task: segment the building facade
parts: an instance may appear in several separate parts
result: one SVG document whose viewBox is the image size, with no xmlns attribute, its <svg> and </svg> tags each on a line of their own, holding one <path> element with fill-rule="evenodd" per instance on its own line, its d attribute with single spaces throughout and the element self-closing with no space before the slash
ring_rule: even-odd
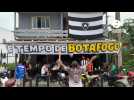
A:
<svg viewBox="0 0 134 100">
<path fill-rule="evenodd" d="M 44 63 L 53 63 L 56 61 L 57 57 L 57 48 L 61 47 L 64 61 L 69 62 L 73 61 L 72 60 L 70 56 L 71 53 L 76 54 L 78 55 L 74 55 L 74 56 L 76 60 L 80 61 L 81 57 L 80 53 L 81 55 L 85 54 L 85 55 L 90 58 L 93 54 L 99 54 L 103 56 L 103 57 L 97 61 L 96 59 L 96 65 L 100 65 L 98 64 L 103 62 L 102 61 L 101 59 L 104 58 L 104 63 L 106 59 L 106 57 L 102 54 L 110 53 L 116 53 L 119 51 L 120 47 L 120 43 L 116 43 L 116 41 L 110 41 L 104 38 L 103 39 L 95 40 L 95 38 L 102 37 L 103 33 L 103 24 L 102 26 L 103 13 L 98 12 L 90 13 L 91 12 L 85 13 L 87 12 L 81 13 L 71 13 L 68 17 L 68 12 L 16 12 L 15 15 L 15 27 L 14 31 L 15 41 L 11 43 L 14 47 L 13 48 L 9 46 L 8 51 L 14 52 L 18 52 L 16 54 L 16 63 L 18 62 L 17 59 L 23 61 L 28 61 L 33 64 L 33 66 L 39 63 L 43 64 Z M 79 33 L 84 34 L 85 37 L 87 37 L 86 33 L 87 34 L 89 35 L 87 36 L 93 40 L 86 39 L 81 41 L 73 38 L 69 38 L 69 30 L 71 30 L 70 32 L 74 32 L 74 28 L 76 32 L 72 35 L 79 35 Z M 73 47 L 73 52 L 72 50 Z M 86 55 L 89 54 L 91 55 Z"/>
<path fill-rule="evenodd" d="M 16 42 L 21 41 L 19 42 L 30 41 L 53 41 L 60 40 L 58 41 L 65 40 L 68 38 L 68 24 L 67 17 L 68 19 L 67 13 L 63 12 L 16 12 L 15 15 L 15 27 L 14 34 Z M 28 59 L 34 64 L 41 62 L 40 61 L 45 63 L 47 62 L 49 62 L 53 59 L 49 60 L 49 58 L 53 58 L 54 57 L 49 57 L 45 55 L 34 55 L 30 54 L 26 55 L 21 55 L 21 57 L 20 54 L 16 57 L 19 57 L 19 60 L 24 59 L 24 60 Z M 18 16 L 18 21 L 17 19 Z M 17 25 L 18 23 L 18 27 Z M 18 62 L 17 60 L 16 62 Z"/>
<path fill-rule="evenodd" d="M 4 63 L 8 63 L 6 64 L 11 63 L 15 63 L 15 55 L 9 54 L 8 53 L 7 49 L 7 45 L 4 43 L 14 41 L 14 36 L 13 32 L 12 32 L 9 30 L 5 29 L 1 27 L 0 28 L 0 64 Z"/>
<path fill-rule="evenodd" d="M 22 41 L 23 40 L 46 40 L 46 38 L 56 38 L 61 37 L 59 38 L 64 38 L 68 36 L 67 27 L 67 13 L 61 12 L 18 12 L 18 26 L 17 28 L 15 24 L 15 29 L 14 34 L 15 32 L 15 39 L 18 40 Z M 17 21 L 15 21 L 16 24 Z M 16 20 L 16 18 L 14 19 Z"/>
</svg>

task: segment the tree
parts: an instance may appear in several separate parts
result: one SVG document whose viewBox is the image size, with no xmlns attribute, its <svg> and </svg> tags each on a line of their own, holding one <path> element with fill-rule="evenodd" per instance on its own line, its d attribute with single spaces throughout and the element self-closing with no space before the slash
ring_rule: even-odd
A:
<svg viewBox="0 0 134 100">
<path fill-rule="evenodd" d="M 130 64 L 128 65 L 132 65 L 134 63 L 133 56 L 130 54 L 134 54 L 134 19 L 127 19 L 125 20 L 124 21 L 124 25 L 123 23 L 122 29 L 126 29 L 125 30 L 127 34 L 123 34 L 122 37 L 122 42 L 123 44 L 127 44 L 127 48 L 124 48 L 123 46 L 123 52 L 124 64 L 126 65 Z"/>
<path fill-rule="evenodd" d="M 127 31 L 125 32 L 129 34 L 126 34 L 122 37 L 125 39 L 126 42 L 126 39 L 128 43 L 134 47 L 134 19 L 126 19 L 124 24 L 123 24 L 122 28 L 126 30 Z"/>
<path fill-rule="evenodd" d="M 121 41 L 123 45 L 122 48 L 123 63 L 123 65 L 127 65 L 132 66 L 134 64 L 134 60 L 132 59 L 134 59 L 134 55 L 130 55 L 133 54 L 134 54 L 134 19 L 127 19 L 123 21 L 125 22 L 124 23 L 122 27 L 121 25 L 121 29 L 125 31 L 125 33 L 124 31 L 121 37 Z M 118 40 L 118 37 L 116 33 L 113 33 L 114 27 L 111 26 L 113 25 L 109 25 L 111 31 L 108 31 L 109 38 L 112 39 Z"/>
</svg>

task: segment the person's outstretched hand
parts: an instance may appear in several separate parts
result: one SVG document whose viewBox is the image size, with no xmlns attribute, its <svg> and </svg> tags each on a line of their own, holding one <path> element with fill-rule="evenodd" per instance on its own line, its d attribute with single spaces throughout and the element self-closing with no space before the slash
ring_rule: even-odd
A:
<svg viewBox="0 0 134 100">
<path fill-rule="evenodd" d="M 90 59 L 92 59 L 92 61 L 96 59 L 97 57 L 98 56 L 94 56 Z"/>
<path fill-rule="evenodd" d="M 58 54 L 61 54 L 61 48 L 58 49 Z"/>
<path fill-rule="evenodd" d="M 61 61 L 61 48 L 58 49 L 59 61 Z"/>
</svg>

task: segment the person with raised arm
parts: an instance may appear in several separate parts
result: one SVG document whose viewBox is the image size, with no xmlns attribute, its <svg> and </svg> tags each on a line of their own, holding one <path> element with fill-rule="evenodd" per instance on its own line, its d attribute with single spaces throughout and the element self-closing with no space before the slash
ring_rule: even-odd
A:
<svg viewBox="0 0 134 100">
<path fill-rule="evenodd" d="M 80 79 L 82 72 L 83 74 L 83 70 L 82 67 L 80 67 L 79 63 L 77 61 L 73 61 L 71 65 L 69 66 L 65 66 L 67 65 L 63 64 L 61 57 L 61 51 L 60 48 L 58 53 L 59 57 L 58 62 L 60 66 L 61 67 L 68 72 L 69 80 L 69 87 L 82 87 L 83 86 L 82 84 L 81 77 Z"/>
<path fill-rule="evenodd" d="M 93 67 L 93 61 L 97 58 L 96 54 L 95 56 L 91 57 L 91 59 L 87 58 L 86 70 L 88 73 L 88 75 L 92 75 L 93 73 L 93 69 L 94 65 Z"/>
</svg>

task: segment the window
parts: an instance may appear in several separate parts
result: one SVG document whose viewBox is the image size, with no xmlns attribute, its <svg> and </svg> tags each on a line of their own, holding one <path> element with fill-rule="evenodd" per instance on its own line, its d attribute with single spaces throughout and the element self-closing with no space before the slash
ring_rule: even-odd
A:
<svg viewBox="0 0 134 100">
<path fill-rule="evenodd" d="M 50 26 L 50 16 L 34 16 L 36 17 L 32 17 L 32 28 L 38 29 L 43 28 L 49 28 Z"/>
<path fill-rule="evenodd" d="M 47 15 L 46 20 L 46 27 L 50 27 L 49 24 L 49 17 Z"/>
<path fill-rule="evenodd" d="M 45 17 L 43 17 L 41 23 L 41 27 L 43 28 L 47 28 L 45 24 L 46 24 L 46 20 Z M 48 23 L 49 23 L 49 22 L 48 21 Z"/>
<path fill-rule="evenodd" d="M 41 22 L 43 21 L 41 17 L 37 17 L 37 28 L 41 28 L 42 24 L 41 26 L 42 23 Z"/>
<path fill-rule="evenodd" d="M 36 25 L 37 20 L 36 22 L 36 17 L 33 17 L 32 20 L 32 28 L 37 28 L 37 23 Z"/>
<path fill-rule="evenodd" d="M 63 19 L 63 29 L 66 30 L 68 29 L 68 20 L 65 16 Z"/>
</svg>

